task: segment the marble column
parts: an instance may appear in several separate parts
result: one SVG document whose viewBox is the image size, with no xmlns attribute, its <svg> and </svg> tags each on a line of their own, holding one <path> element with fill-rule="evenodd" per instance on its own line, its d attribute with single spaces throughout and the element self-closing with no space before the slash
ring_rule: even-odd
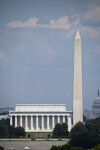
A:
<svg viewBox="0 0 100 150">
<path fill-rule="evenodd" d="M 15 116 L 15 127 L 17 127 L 17 116 Z"/>
<path fill-rule="evenodd" d="M 65 123 L 65 116 L 63 116 L 63 123 Z"/>
<path fill-rule="evenodd" d="M 20 125 L 22 128 L 22 116 L 20 116 Z"/>
<path fill-rule="evenodd" d="M 12 120 L 12 116 L 10 116 L 10 125 L 12 126 L 13 125 Z"/>
<path fill-rule="evenodd" d="M 58 116 L 58 123 L 60 123 L 60 116 Z"/>
<path fill-rule="evenodd" d="M 55 125 L 54 124 L 54 116 L 52 116 L 52 128 L 53 130 Z"/>
<path fill-rule="evenodd" d="M 49 116 L 47 116 L 47 130 L 49 130 Z"/>
<path fill-rule="evenodd" d="M 29 129 L 28 128 L 28 123 L 27 116 L 25 116 L 25 130 Z"/>
<path fill-rule="evenodd" d="M 44 130 L 44 116 L 42 116 L 42 130 Z"/>
<path fill-rule="evenodd" d="M 33 130 L 33 116 L 31 116 L 31 130 Z"/>
<path fill-rule="evenodd" d="M 36 130 L 38 130 L 38 116 L 36 116 Z"/>
<path fill-rule="evenodd" d="M 68 118 L 68 131 L 70 131 L 72 126 L 71 121 L 71 116 L 68 116 L 67 120 Z"/>
</svg>

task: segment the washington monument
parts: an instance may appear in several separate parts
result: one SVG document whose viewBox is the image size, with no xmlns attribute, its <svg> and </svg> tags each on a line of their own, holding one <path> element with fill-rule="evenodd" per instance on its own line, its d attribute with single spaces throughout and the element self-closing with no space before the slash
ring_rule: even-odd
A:
<svg viewBox="0 0 100 150">
<path fill-rule="evenodd" d="M 83 111 L 82 96 L 82 66 L 81 51 L 81 38 L 79 32 L 80 31 L 78 31 L 75 38 L 75 43 L 74 58 L 74 86 L 73 101 L 73 125 L 74 125 L 78 122 L 80 121 L 83 122 Z"/>
</svg>

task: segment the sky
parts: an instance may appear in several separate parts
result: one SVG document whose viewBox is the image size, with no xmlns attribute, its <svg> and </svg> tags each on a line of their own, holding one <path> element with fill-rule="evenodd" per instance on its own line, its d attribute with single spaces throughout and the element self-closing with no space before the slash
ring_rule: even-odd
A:
<svg viewBox="0 0 100 150">
<path fill-rule="evenodd" d="M 73 94 L 74 60 L 74 45 L 76 32 L 79 30 L 81 38 L 82 46 L 82 70 L 83 92 L 83 108 L 86 109 L 91 110 L 93 101 L 97 94 L 98 89 L 100 89 L 100 0 L 8 0 L 0 0 L 0 107 L 14 107 L 15 104 L 66 104 L 66 110 L 72 110 L 73 106 Z"/>
</svg>

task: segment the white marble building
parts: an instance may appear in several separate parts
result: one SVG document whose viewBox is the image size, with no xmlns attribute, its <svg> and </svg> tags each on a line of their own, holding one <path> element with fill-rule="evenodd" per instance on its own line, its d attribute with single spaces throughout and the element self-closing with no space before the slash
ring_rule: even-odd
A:
<svg viewBox="0 0 100 150">
<path fill-rule="evenodd" d="M 13 125 L 15 127 L 20 127 L 18 126 L 24 127 L 25 131 L 28 132 L 52 132 L 57 122 L 58 123 L 66 123 L 68 124 L 68 128 L 69 132 L 72 126 L 72 118 L 71 120 L 72 115 L 72 111 L 66 111 L 66 105 L 64 104 L 16 104 L 15 108 L 9 112 L 10 118 L 10 125 Z"/>
</svg>

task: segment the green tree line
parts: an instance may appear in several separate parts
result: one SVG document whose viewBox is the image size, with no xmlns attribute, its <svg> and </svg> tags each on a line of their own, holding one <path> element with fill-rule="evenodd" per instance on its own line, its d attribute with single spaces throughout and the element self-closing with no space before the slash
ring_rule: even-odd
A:
<svg viewBox="0 0 100 150">
<path fill-rule="evenodd" d="M 71 129 L 70 134 L 70 140 L 69 144 L 73 146 L 76 146 L 86 148 L 91 148 L 97 145 L 98 144 L 100 144 L 100 118 L 96 118 L 98 119 L 92 119 L 85 122 L 87 123 L 83 124 L 82 122 L 79 122 Z"/>
<path fill-rule="evenodd" d="M 14 128 L 14 127 L 10 125 L 10 119 L 8 118 L 6 119 L 4 119 L 0 120 L 0 138 L 10 138 L 17 137 L 15 138 L 24 137 L 26 133 L 25 132 L 24 128 L 22 127 L 18 127 Z"/>
<path fill-rule="evenodd" d="M 93 150 L 97 149 L 100 150 L 100 145 L 96 147 L 95 146 L 99 144 L 100 144 L 100 118 L 96 118 L 96 119 L 87 120 L 85 124 L 81 122 L 79 122 L 74 126 L 73 127 L 70 132 L 69 135 L 70 140 L 69 141 L 68 146 L 67 144 L 63 146 L 52 146 L 51 150 L 59 150 L 76 149 L 76 150 L 81 148 L 85 149 L 89 149 L 95 147 Z M 66 132 L 63 133 L 61 127 L 62 129 L 62 126 L 58 124 L 57 124 L 54 129 L 53 132 L 53 137 L 59 137 L 57 138 L 63 137 L 67 137 L 68 135 L 68 131 L 66 127 Z"/>
</svg>

